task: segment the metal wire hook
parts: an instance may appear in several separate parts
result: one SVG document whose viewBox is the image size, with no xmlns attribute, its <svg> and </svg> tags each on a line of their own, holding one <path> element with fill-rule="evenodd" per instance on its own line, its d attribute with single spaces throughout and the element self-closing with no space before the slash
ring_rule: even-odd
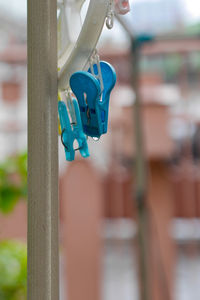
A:
<svg viewBox="0 0 200 300">
<path fill-rule="evenodd" d="M 114 24 L 114 1 L 112 0 L 110 0 L 108 13 L 107 16 L 106 21 L 106 25 L 108 29 L 112 29 Z"/>
<path fill-rule="evenodd" d="M 114 12 L 112 11 L 110 11 L 106 19 L 106 25 L 108 29 L 112 29 L 114 24 Z"/>
</svg>

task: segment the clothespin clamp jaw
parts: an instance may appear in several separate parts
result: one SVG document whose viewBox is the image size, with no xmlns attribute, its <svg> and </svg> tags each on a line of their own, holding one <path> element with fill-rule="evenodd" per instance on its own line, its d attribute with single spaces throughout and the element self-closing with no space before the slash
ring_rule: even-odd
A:
<svg viewBox="0 0 200 300">
<path fill-rule="evenodd" d="M 69 161 L 73 161 L 75 158 L 75 151 L 79 150 L 83 158 L 89 157 L 89 152 L 87 142 L 87 138 L 83 131 L 78 104 L 75 98 L 72 98 L 71 107 L 69 107 L 69 112 L 67 111 L 67 107 L 65 103 L 66 102 L 60 101 L 58 103 L 58 109 L 61 127 L 62 132 L 61 133 L 61 138 L 63 145 L 65 149 L 66 160 Z M 79 147 L 78 149 L 74 149 L 74 141 L 77 140 Z M 69 115 L 70 114 L 72 121 L 71 123 Z M 75 115 L 77 119 L 74 119 L 74 117 Z M 73 115 L 74 112 L 74 116 Z"/>
<path fill-rule="evenodd" d="M 101 135 L 107 133 L 108 118 L 109 106 L 110 94 L 116 82 L 116 74 L 114 68 L 109 64 L 105 62 L 101 62 L 92 65 L 87 72 L 83 71 L 77 72 L 72 75 L 70 79 L 70 84 L 71 88 L 77 99 L 79 104 L 83 128 L 85 134 L 94 138 L 100 138 Z"/>
</svg>

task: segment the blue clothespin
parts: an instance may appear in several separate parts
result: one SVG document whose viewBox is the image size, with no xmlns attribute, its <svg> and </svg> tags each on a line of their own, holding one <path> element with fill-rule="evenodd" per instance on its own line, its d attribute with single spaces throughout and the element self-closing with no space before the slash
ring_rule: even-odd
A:
<svg viewBox="0 0 200 300">
<path fill-rule="evenodd" d="M 89 157 L 89 152 L 87 142 L 87 138 L 83 131 L 82 126 L 80 114 L 78 104 L 75 98 L 72 99 L 71 107 L 69 107 L 69 113 L 73 108 L 76 119 L 72 121 L 71 125 L 70 120 L 67 110 L 66 104 L 62 101 L 58 101 L 58 109 L 61 127 L 62 132 L 61 136 L 62 142 L 65 148 L 65 153 L 67 162 L 68 161 L 73 161 L 75 157 L 75 151 L 79 150 L 83 158 Z M 79 147 L 78 149 L 74 149 L 74 141 L 77 140 L 78 142 Z"/>
<path fill-rule="evenodd" d="M 91 67 L 88 72 L 84 71 L 80 71 L 73 74 L 70 79 L 70 84 L 71 88 L 77 99 L 79 104 L 81 117 L 82 121 L 83 129 L 86 135 L 99 138 L 103 134 L 107 133 L 108 118 L 109 106 L 110 94 L 116 82 L 116 74 L 114 69 L 111 65 L 106 62 L 101 61 L 100 66 L 103 84 L 103 92 L 101 88 L 102 84 L 98 78 L 91 74 Z M 93 64 L 93 72 L 97 75 L 99 70 L 97 64 Z"/>
</svg>

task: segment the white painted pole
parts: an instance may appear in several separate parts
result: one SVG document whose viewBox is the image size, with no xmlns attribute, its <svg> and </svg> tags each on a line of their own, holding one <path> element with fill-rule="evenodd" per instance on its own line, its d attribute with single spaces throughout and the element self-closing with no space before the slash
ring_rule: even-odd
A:
<svg viewBox="0 0 200 300">
<path fill-rule="evenodd" d="M 57 4 L 57 0 L 28 0 L 28 295 L 27 300 L 59 300 L 59 283 L 58 272 L 59 268 L 58 251 L 58 147 L 57 142 L 58 138 L 57 109 L 57 15 L 56 8 Z"/>
</svg>

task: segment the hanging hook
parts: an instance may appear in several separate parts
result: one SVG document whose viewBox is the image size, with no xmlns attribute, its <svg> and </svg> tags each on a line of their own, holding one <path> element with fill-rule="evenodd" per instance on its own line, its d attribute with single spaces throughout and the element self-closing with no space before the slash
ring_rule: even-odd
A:
<svg viewBox="0 0 200 300">
<path fill-rule="evenodd" d="M 114 4 L 113 0 L 110 0 L 108 13 L 107 16 L 106 21 L 106 25 L 108 29 L 112 29 L 114 24 Z"/>
<path fill-rule="evenodd" d="M 110 12 L 107 17 L 106 21 L 106 25 L 108 29 L 112 29 L 114 24 L 114 12 Z"/>
</svg>

